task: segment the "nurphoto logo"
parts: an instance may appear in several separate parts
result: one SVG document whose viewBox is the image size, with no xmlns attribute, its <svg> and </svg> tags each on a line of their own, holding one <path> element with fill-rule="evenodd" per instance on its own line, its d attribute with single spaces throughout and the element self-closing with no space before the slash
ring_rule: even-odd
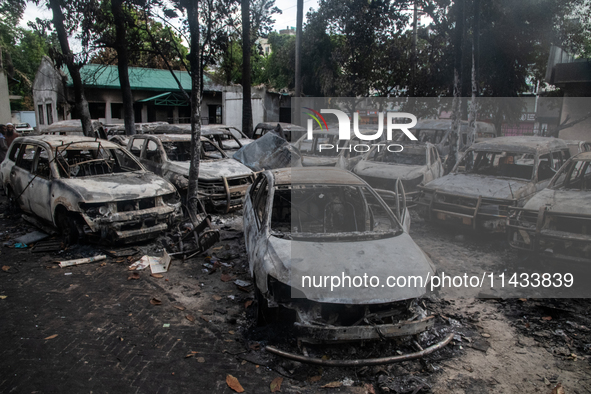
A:
<svg viewBox="0 0 591 394">
<path fill-rule="evenodd" d="M 359 127 L 359 113 L 353 112 L 353 132 L 355 137 L 362 141 L 393 141 L 393 131 L 398 130 L 402 131 L 410 140 L 417 141 L 417 138 L 408 130 L 417 124 L 417 119 L 415 115 L 409 113 L 399 112 L 378 112 L 378 118 L 377 131 L 374 133 L 360 132 Z M 340 110 L 332 109 L 321 109 L 320 112 L 308 107 L 303 108 L 310 112 L 303 112 L 311 117 L 307 122 L 307 140 L 313 140 L 314 120 L 323 132 L 329 132 L 329 128 L 325 119 L 321 114 L 332 114 L 336 116 L 338 120 L 338 139 L 343 141 L 351 139 L 351 119 L 346 113 Z M 384 146 L 389 152 L 399 152 L 403 150 L 403 146 L 399 144 L 386 144 L 382 143 L 366 144 L 351 144 L 343 146 L 327 143 L 319 143 L 318 146 L 319 151 L 336 149 L 337 151 L 342 150 L 353 150 L 360 153 L 367 152 L 375 145 L 379 151 Z M 411 123 L 395 123 L 395 119 L 410 119 Z M 386 134 L 384 139 L 384 117 L 386 117 Z"/>
</svg>

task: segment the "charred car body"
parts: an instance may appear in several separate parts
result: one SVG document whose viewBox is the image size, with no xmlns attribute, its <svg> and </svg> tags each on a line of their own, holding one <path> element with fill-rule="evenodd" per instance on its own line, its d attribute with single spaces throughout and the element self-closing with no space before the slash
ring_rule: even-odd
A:
<svg viewBox="0 0 591 394">
<path fill-rule="evenodd" d="M 591 188 L 591 152 L 585 152 L 572 157 L 560 170 L 554 177 L 547 188 L 543 189 L 527 202 L 523 208 L 511 208 L 509 212 L 508 225 L 509 243 L 514 248 L 536 253 L 546 253 L 555 257 L 576 260 L 591 261 Z"/>
<path fill-rule="evenodd" d="M 444 175 L 444 169 L 436 147 L 429 143 L 403 142 L 399 144 L 405 148 L 399 152 L 392 152 L 376 146 L 355 166 L 353 172 L 363 179 L 374 188 L 395 191 L 396 181 L 401 179 L 408 203 L 417 201 L 420 190 L 417 188 Z"/>
<path fill-rule="evenodd" d="M 50 125 L 43 130 L 42 135 L 57 135 L 80 136 L 84 136 L 81 120 L 77 119 L 67 120 L 55 122 Z M 104 129 L 102 123 L 97 120 L 93 120 L 91 121 L 93 137 L 103 139 L 107 139 L 107 134 Z"/>
<path fill-rule="evenodd" d="M 547 186 L 556 172 L 571 155 L 564 141 L 559 139 L 540 137 L 501 137 L 475 144 L 467 150 L 450 174 L 435 180 L 420 188 L 422 191 L 419 202 L 425 209 L 429 219 L 497 232 L 505 232 L 505 224 L 509 207 L 522 207 L 537 192 Z"/>
<path fill-rule="evenodd" d="M 228 157 L 216 144 L 205 137 L 201 137 L 201 154 L 199 172 L 199 193 L 203 198 L 205 204 L 224 213 L 241 207 L 246 190 L 253 180 L 253 172 L 247 167 L 235 160 Z M 191 134 L 151 134 L 149 135 L 137 135 L 131 136 L 128 146 L 129 150 L 150 170 L 163 177 L 175 185 L 181 194 L 186 194 L 190 164 Z"/>
<path fill-rule="evenodd" d="M 308 342 L 324 342 L 380 339 L 419 333 L 433 325 L 433 316 L 428 316 L 414 301 L 426 293 L 426 282 L 423 286 L 390 288 L 386 291 L 380 287 L 341 287 L 334 291 L 307 284 L 305 275 L 322 276 L 343 272 L 352 277 L 368 272 L 379 275 L 416 275 L 424 278 L 434 274 L 435 270 L 430 260 L 408 235 L 410 218 L 402 197 L 397 196 L 396 214 L 385 204 L 380 195 L 356 175 L 341 169 L 293 168 L 261 172 L 247 194 L 244 210 L 244 233 L 251 274 L 254 276 L 260 319 L 268 315 L 270 310 L 281 306 L 295 312 L 295 327 L 301 339 Z"/>
<path fill-rule="evenodd" d="M 257 139 L 269 132 L 277 131 L 280 136 L 288 141 L 293 143 L 299 139 L 306 134 L 306 129 L 300 126 L 289 123 L 279 122 L 264 122 L 257 124 L 253 132 L 253 139 Z"/>
<path fill-rule="evenodd" d="M 108 141 L 76 136 L 39 136 L 35 137 L 19 137 L 13 143 L 7 157 L 0 167 L 2 181 L 10 200 L 26 212 L 34 215 L 43 222 L 54 225 L 65 234 L 70 242 L 76 241 L 80 236 L 109 241 L 133 242 L 155 237 L 181 215 L 181 205 L 175 188 L 164 179 L 149 172 L 123 148 Z"/>
</svg>

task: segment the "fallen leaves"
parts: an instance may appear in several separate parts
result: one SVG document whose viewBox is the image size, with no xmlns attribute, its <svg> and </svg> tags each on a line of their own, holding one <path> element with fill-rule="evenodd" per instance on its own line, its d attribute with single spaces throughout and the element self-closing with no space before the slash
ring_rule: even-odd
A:
<svg viewBox="0 0 591 394">
<path fill-rule="evenodd" d="M 270 387 L 271 393 L 279 392 L 281 388 L 281 385 L 283 381 L 283 377 L 277 377 L 271 382 Z"/>
<path fill-rule="evenodd" d="M 0 295 L 0 299 L 2 299 L 2 300 L 7 298 L 9 296 L 4 295 Z"/>
<path fill-rule="evenodd" d="M 161 305 L 162 303 L 162 301 L 156 298 L 152 298 L 150 301 L 151 304 L 154 305 Z"/>
<path fill-rule="evenodd" d="M 257 343 L 254 343 L 250 345 L 250 349 L 255 350 L 253 351 L 257 351 L 260 350 L 261 346 L 260 343 L 256 342 Z"/>
<path fill-rule="evenodd" d="M 195 351 L 192 351 L 186 355 L 185 358 L 188 358 L 193 357 L 199 352 Z"/>
<path fill-rule="evenodd" d="M 490 334 L 484 333 L 482 333 L 481 336 L 485 338 L 489 338 L 491 337 Z"/>
<path fill-rule="evenodd" d="M 221 276 L 221 280 L 224 282 L 228 282 L 233 280 L 236 278 L 232 275 L 228 274 L 222 274 Z"/>
<path fill-rule="evenodd" d="M 244 392 L 244 388 L 239 383 L 238 379 L 233 376 L 228 374 L 226 378 L 226 382 L 228 386 L 229 387 L 236 392 L 240 393 Z"/>
<path fill-rule="evenodd" d="M 179 306 L 175 305 L 174 308 L 175 308 L 182 311 L 186 309 L 184 306 Z"/>
<path fill-rule="evenodd" d="M 561 384 L 562 383 L 558 383 L 554 389 L 552 390 L 552 394 L 565 394 L 565 391 Z"/>
<path fill-rule="evenodd" d="M 140 274 L 137 272 L 133 272 L 128 276 L 127 280 L 136 280 L 140 279 Z"/>
<path fill-rule="evenodd" d="M 319 374 L 318 376 L 314 376 L 309 378 L 309 381 L 312 383 L 316 382 L 320 380 L 321 380 L 321 376 Z"/>
<path fill-rule="evenodd" d="M 546 317 L 542 317 L 542 320 L 548 321 L 552 320 L 552 317 L 550 316 L 544 316 Z"/>
<path fill-rule="evenodd" d="M 150 275 L 151 277 L 158 278 L 163 278 L 163 275 L 158 273 L 154 273 Z"/>
<path fill-rule="evenodd" d="M 187 316 L 186 314 L 186 319 L 192 322 L 196 321 L 195 320 L 195 317 L 192 315 L 188 314 Z"/>
<path fill-rule="evenodd" d="M 44 339 L 44 340 L 48 340 L 56 338 L 58 335 L 59 334 L 54 334 L 45 338 Z"/>
<path fill-rule="evenodd" d="M 215 301 L 219 301 L 223 298 L 221 296 L 215 295 L 214 294 L 213 298 Z"/>
<path fill-rule="evenodd" d="M 205 358 L 203 357 L 198 357 L 197 360 L 199 363 L 203 363 L 205 362 Z"/>
<path fill-rule="evenodd" d="M 320 387 L 322 388 L 337 388 L 342 386 L 343 385 L 342 382 L 338 381 L 334 381 L 329 383 L 322 386 Z"/>
<path fill-rule="evenodd" d="M 247 309 L 249 309 L 247 308 L 253 304 L 253 300 L 249 300 L 247 301 L 246 301 L 244 305 L 246 310 Z"/>
<path fill-rule="evenodd" d="M 2 265 L 2 270 L 6 272 L 7 272 L 9 271 L 11 267 L 6 265 L 4 265 L 3 267 Z"/>
</svg>

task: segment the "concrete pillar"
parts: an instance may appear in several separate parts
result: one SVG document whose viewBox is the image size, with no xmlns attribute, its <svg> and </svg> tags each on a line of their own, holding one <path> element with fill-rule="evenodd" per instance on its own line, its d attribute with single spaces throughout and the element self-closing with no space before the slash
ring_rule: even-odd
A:
<svg viewBox="0 0 591 394">
<path fill-rule="evenodd" d="M 176 107 L 173 107 L 173 122 L 174 124 L 178 124 L 179 122 L 179 110 L 178 106 L 174 106 Z"/>
<path fill-rule="evenodd" d="M 105 121 L 107 124 L 111 124 L 112 122 L 111 103 L 111 102 L 108 98 L 105 102 L 105 113 L 104 118 L 105 116 Z"/>
<path fill-rule="evenodd" d="M 142 103 L 141 114 L 141 122 L 143 123 L 147 123 L 148 121 L 148 110 L 147 105 L 145 102 L 143 105 Z"/>
</svg>

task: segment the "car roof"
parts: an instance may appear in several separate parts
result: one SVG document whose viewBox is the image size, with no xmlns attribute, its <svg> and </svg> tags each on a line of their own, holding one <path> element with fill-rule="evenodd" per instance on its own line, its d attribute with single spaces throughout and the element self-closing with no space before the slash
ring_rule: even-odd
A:
<svg viewBox="0 0 591 394">
<path fill-rule="evenodd" d="M 80 119 L 74 119 L 70 120 L 66 120 L 55 122 L 48 126 L 43 130 L 43 133 L 64 132 L 82 132 L 82 124 Z M 93 129 L 97 129 L 103 125 L 97 120 L 91 120 L 92 125 Z"/>
<path fill-rule="evenodd" d="M 568 148 L 565 142 L 561 139 L 546 137 L 520 136 L 515 136 L 511 137 L 501 137 L 489 139 L 474 144 L 469 148 L 471 150 L 508 151 L 513 152 L 536 153 L 537 151 Z"/>
<path fill-rule="evenodd" d="M 287 185 L 292 184 L 292 177 L 296 178 L 296 184 L 340 184 L 366 186 L 367 185 L 364 181 L 354 174 L 348 171 L 339 168 L 315 167 L 297 167 L 293 168 L 282 168 L 269 171 L 274 178 L 275 185 Z"/>
<path fill-rule="evenodd" d="M 268 130 L 273 129 L 279 124 L 284 130 L 306 130 L 304 127 L 297 125 L 289 123 L 281 122 L 262 122 L 258 124 L 257 124 L 255 128 L 260 128 L 264 130 Z"/>
<path fill-rule="evenodd" d="M 583 152 L 576 154 L 576 155 L 572 157 L 577 160 L 591 160 L 591 151 L 587 152 Z"/>
<path fill-rule="evenodd" d="M 73 143 L 80 144 L 86 142 L 92 143 L 96 142 L 101 144 L 104 148 L 121 148 L 121 146 L 107 140 L 97 138 L 74 135 L 38 135 L 36 136 L 32 136 L 20 137 L 14 141 L 18 143 L 43 142 L 53 148 Z"/>
<path fill-rule="evenodd" d="M 178 141 L 182 142 L 187 141 L 191 141 L 191 134 L 144 134 L 140 135 L 133 136 L 136 138 L 146 138 L 153 137 L 158 139 L 164 142 L 173 142 Z M 200 141 L 206 141 L 211 142 L 210 140 L 202 136 Z"/>
</svg>

